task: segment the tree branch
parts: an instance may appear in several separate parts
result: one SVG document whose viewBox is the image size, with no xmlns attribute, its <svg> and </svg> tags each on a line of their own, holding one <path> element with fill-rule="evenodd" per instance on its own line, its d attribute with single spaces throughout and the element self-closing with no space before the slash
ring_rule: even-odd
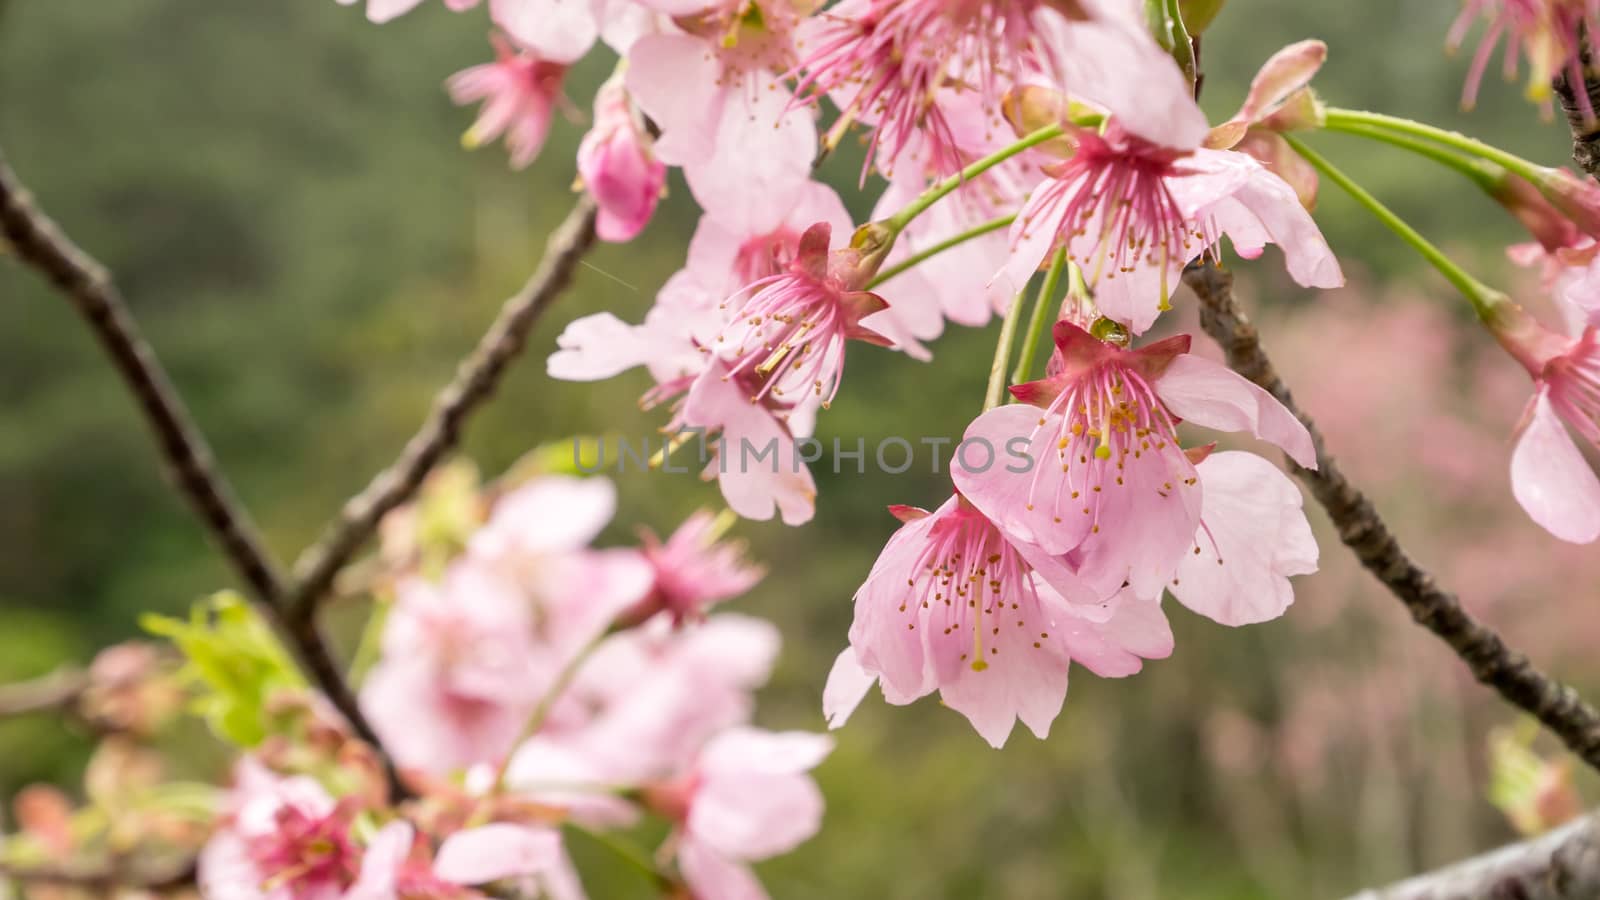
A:
<svg viewBox="0 0 1600 900">
<path fill-rule="evenodd" d="M 1592 900 L 1600 895 L 1600 814 L 1592 814 L 1539 837 L 1500 848 L 1480 856 L 1385 887 L 1364 891 L 1348 900 L 1510 900 Z"/>
<path fill-rule="evenodd" d="M 1600 714 L 1571 688 L 1537 670 L 1524 655 L 1511 649 L 1495 632 L 1472 617 L 1455 596 L 1437 586 L 1432 576 L 1411 560 L 1368 499 L 1347 480 L 1329 454 L 1314 422 L 1299 409 L 1260 345 L 1259 337 L 1232 295 L 1233 276 L 1212 263 L 1192 265 L 1183 278 L 1201 301 L 1201 327 L 1221 345 L 1231 368 L 1272 394 L 1300 419 L 1314 440 L 1319 468 L 1313 472 L 1287 461 L 1291 472 L 1303 481 L 1328 514 L 1343 541 L 1366 567 L 1405 605 L 1412 618 L 1450 646 L 1480 682 L 1495 689 L 1508 702 L 1534 715 L 1562 740 L 1570 750 L 1592 766 L 1600 770 Z"/>
<path fill-rule="evenodd" d="M 1580 54 L 1580 65 L 1584 76 L 1582 85 L 1573 85 L 1565 71 L 1555 78 L 1553 85 L 1567 119 L 1573 139 L 1572 157 L 1577 166 L 1591 176 L 1600 177 L 1600 122 L 1596 121 L 1594 114 L 1600 110 L 1600 80 L 1590 73 L 1591 51 L 1586 34 Z M 1590 113 L 1586 114 L 1578 90 L 1587 98 Z"/>
<path fill-rule="evenodd" d="M 0 685 L 0 719 L 32 714 L 61 712 L 70 709 L 78 703 L 89 683 L 86 673 L 76 667 L 64 667 L 30 680 Z"/>
<path fill-rule="evenodd" d="M 212 452 L 104 267 L 72 242 L 49 217 L 40 211 L 0 154 L 0 229 L 18 258 L 45 277 L 72 303 L 95 335 L 138 404 L 174 483 L 196 512 L 244 583 L 264 618 L 276 628 L 302 666 L 359 737 L 371 744 L 383 759 L 393 793 L 404 794 L 393 765 L 364 716 L 314 623 L 296 621 L 285 615 L 287 590 L 277 565 L 264 546 L 251 519 L 216 466 Z"/>
<path fill-rule="evenodd" d="M 410 499 L 437 462 L 459 444 L 465 423 L 472 413 L 494 394 L 510 362 L 520 353 L 532 328 L 550 304 L 570 282 L 579 260 L 594 245 L 596 206 L 585 193 L 550 237 L 540 266 L 523 288 L 506 302 L 495 322 L 460 366 L 454 379 L 436 398 L 429 416 L 392 465 L 376 475 L 363 491 L 348 501 L 320 538 L 300 556 L 295 565 L 295 587 L 288 607 L 290 621 L 299 625 L 314 620 L 317 607 L 344 566 L 377 529 L 384 515 Z"/>
</svg>

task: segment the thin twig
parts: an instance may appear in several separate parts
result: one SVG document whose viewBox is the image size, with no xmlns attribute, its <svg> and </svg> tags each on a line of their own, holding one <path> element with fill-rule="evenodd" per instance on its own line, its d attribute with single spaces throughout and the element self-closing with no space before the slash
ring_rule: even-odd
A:
<svg viewBox="0 0 1600 900">
<path fill-rule="evenodd" d="M 280 594 L 282 581 L 250 518 L 215 465 L 213 454 L 137 325 L 104 267 L 73 243 L 50 218 L 37 209 L 5 159 L 0 154 L 0 228 L 16 256 L 45 277 L 69 299 L 96 336 L 137 401 L 175 484 L 219 543 L 229 561 L 257 597 L 270 601 Z"/>
<path fill-rule="evenodd" d="M 1232 293 L 1233 276 L 1211 263 L 1190 266 L 1183 278 L 1201 301 L 1201 326 L 1222 346 L 1231 368 L 1272 394 L 1300 419 L 1311 435 L 1316 448 L 1318 470 L 1306 470 L 1288 461 L 1291 472 L 1303 481 L 1328 514 L 1343 541 L 1364 565 L 1405 605 L 1412 617 L 1451 647 L 1480 682 L 1497 690 L 1505 700 L 1535 716 L 1563 741 L 1569 749 L 1593 767 L 1600 769 L 1600 714 L 1571 688 L 1538 671 L 1524 655 L 1512 649 L 1491 629 L 1470 616 L 1456 596 L 1438 587 L 1432 576 L 1413 561 L 1383 521 L 1371 501 L 1347 480 L 1329 454 L 1314 422 L 1299 409 L 1260 345 L 1257 332 L 1241 311 Z"/>
<path fill-rule="evenodd" d="M 1592 900 L 1600 895 L 1600 816 L 1592 814 L 1539 837 L 1503 847 L 1432 872 L 1422 874 L 1390 886 L 1364 891 L 1348 900 L 1498 900 L 1505 897 L 1520 900 Z"/>
<path fill-rule="evenodd" d="M 75 667 L 67 666 L 30 680 L 0 685 L 0 719 L 33 714 L 64 712 L 77 705 L 89 683 L 87 673 Z"/>
<path fill-rule="evenodd" d="M 251 519 L 216 466 L 212 452 L 104 267 L 71 241 L 38 207 L 0 154 L 0 228 L 16 257 L 48 279 L 74 306 L 95 335 L 136 400 L 175 484 L 216 540 L 245 585 L 261 614 L 280 634 L 310 676 L 359 737 L 371 744 L 382 757 L 393 794 L 405 794 L 392 764 L 331 657 L 328 645 L 313 623 L 293 620 L 284 614 L 287 590 L 277 565 L 262 542 Z"/>
<path fill-rule="evenodd" d="M 485 401 L 492 396 L 510 362 L 521 352 L 529 332 L 549 305 L 569 283 L 580 259 L 595 242 L 595 204 L 584 194 L 550 238 L 541 265 L 523 288 L 505 303 L 497 320 L 459 367 L 455 378 L 437 397 L 427 419 L 393 464 L 378 474 L 361 493 L 349 500 L 320 538 L 300 556 L 295 565 L 295 588 L 288 608 L 291 621 L 299 623 L 314 619 L 317 607 L 344 566 L 377 529 L 384 515 L 412 498 L 436 463 L 459 443 L 466 420 Z"/>
</svg>

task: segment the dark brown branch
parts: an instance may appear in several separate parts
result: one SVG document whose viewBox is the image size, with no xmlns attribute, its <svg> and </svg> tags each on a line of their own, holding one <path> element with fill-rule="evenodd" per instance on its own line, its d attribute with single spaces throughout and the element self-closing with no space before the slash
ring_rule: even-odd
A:
<svg viewBox="0 0 1600 900">
<path fill-rule="evenodd" d="M 391 787 L 399 794 L 400 783 L 372 728 L 366 721 L 314 623 L 293 621 L 284 613 L 287 590 L 278 567 L 263 544 L 251 520 L 216 467 L 212 453 L 104 267 L 77 246 L 33 202 L 5 160 L 0 155 L 0 228 L 16 257 L 45 277 L 73 304 L 96 337 L 137 402 L 175 484 L 223 550 L 264 617 L 279 631 L 314 683 L 318 685 L 360 738 L 376 747 L 390 775 Z"/>
<path fill-rule="evenodd" d="M 1477 857 L 1385 887 L 1362 892 L 1349 900 L 1552 900 L 1592 900 L 1600 895 L 1600 818 L 1592 814 L 1539 837 L 1503 847 Z"/>
<path fill-rule="evenodd" d="M 530 331 L 549 305 L 570 282 L 580 258 L 594 245 L 596 209 L 591 199 L 584 194 L 549 239 L 543 261 L 525 286 L 505 303 L 496 321 L 460 366 L 454 379 L 436 398 L 429 416 L 392 465 L 376 475 L 362 492 L 349 500 L 320 538 L 298 558 L 294 568 L 296 588 L 289 607 L 290 621 L 300 626 L 314 619 L 317 606 L 331 588 L 337 575 L 376 530 L 384 515 L 410 499 L 437 462 L 459 444 L 465 423 L 472 413 L 495 392 L 509 363 L 521 352 Z"/>
<path fill-rule="evenodd" d="M 1583 83 L 1575 86 L 1565 71 L 1554 79 L 1553 86 L 1559 98 L 1573 137 L 1572 157 L 1578 167 L 1592 176 L 1600 177 L 1600 122 L 1595 118 L 1600 111 L 1600 82 L 1591 70 L 1591 52 L 1588 35 L 1585 34 L 1580 54 L 1580 68 L 1583 73 Z M 1581 101 L 1586 98 L 1587 104 Z"/>
<path fill-rule="evenodd" d="M 256 596 L 270 600 L 281 593 L 281 579 L 251 520 L 216 467 L 212 453 L 104 268 L 63 234 L 56 224 L 37 208 L 5 160 L 0 155 L 0 226 L 15 255 L 50 281 L 71 302 L 93 332 L 135 398 L 174 482 L 220 545 L 230 563 Z"/>
<path fill-rule="evenodd" d="M 64 667 L 30 680 L 0 685 L 0 719 L 31 714 L 58 713 L 68 711 L 78 703 L 89 683 L 86 673 L 74 667 Z"/>
<path fill-rule="evenodd" d="M 1287 461 L 1292 472 L 1304 482 L 1328 514 L 1343 541 L 1364 565 L 1404 604 L 1412 617 L 1451 647 L 1479 682 L 1495 689 L 1504 699 L 1538 718 L 1584 761 L 1600 770 L 1600 714 L 1571 688 L 1538 671 L 1523 654 L 1513 650 L 1492 630 L 1470 616 L 1456 596 L 1440 588 L 1431 576 L 1410 558 L 1379 515 L 1372 502 L 1347 480 L 1329 454 L 1314 422 L 1296 404 L 1261 347 L 1257 333 L 1232 296 L 1233 275 L 1210 264 L 1190 266 L 1183 279 L 1200 300 L 1201 326 L 1224 348 L 1229 366 L 1282 401 L 1308 429 L 1315 444 L 1319 468 L 1313 472 Z"/>
</svg>

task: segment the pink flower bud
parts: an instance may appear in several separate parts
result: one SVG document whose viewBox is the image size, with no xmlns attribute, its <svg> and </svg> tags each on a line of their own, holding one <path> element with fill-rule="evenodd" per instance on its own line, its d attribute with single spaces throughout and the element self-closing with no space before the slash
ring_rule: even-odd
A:
<svg viewBox="0 0 1600 900">
<path fill-rule="evenodd" d="M 653 154 L 652 140 L 638 122 L 621 79 L 613 76 L 596 95 L 594 125 L 580 145 L 577 161 L 581 182 L 598 204 L 597 233 L 602 240 L 625 243 L 638 235 L 651 218 L 663 191 L 667 167 Z"/>
</svg>

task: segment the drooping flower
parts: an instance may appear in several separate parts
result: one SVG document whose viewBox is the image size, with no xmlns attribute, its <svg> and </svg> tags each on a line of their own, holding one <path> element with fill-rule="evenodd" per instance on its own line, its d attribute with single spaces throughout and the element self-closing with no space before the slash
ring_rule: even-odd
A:
<svg viewBox="0 0 1600 900">
<path fill-rule="evenodd" d="M 447 82 L 447 88 L 455 104 L 462 105 L 483 101 L 478 117 L 462 138 L 462 144 L 472 150 L 503 136 L 514 168 L 521 169 L 532 163 L 543 147 L 554 108 L 562 96 L 562 85 L 567 69 L 567 64 L 542 57 L 529 50 L 516 50 L 500 34 L 491 37 L 496 53 L 496 61 L 469 68 L 453 75 Z"/>
<path fill-rule="evenodd" d="M 942 175 L 957 171 L 966 160 L 959 131 L 966 124 L 951 120 L 936 99 L 946 88 L 975 91 L 982 109 L 996 110 L 1002 90 L 1023 71 L 1024 59 L 1035 53 L 1033 17 L 1045 4 L 1039 0 L 848 0 L 825 10 L 807 23 L 806 54 L 797 71 L 799 98 L 810 102 L 831 94 L 844 113 L 827 142 L 836 145 L 851 122 L 862 121 L 873 124 L 866 163 L 893 174 L 895 162 L 913 139 L 925 142 L 932 165 Z"/>
<path fill-rule="evenodd" d="M 638 121 L 621 80 L 613 76 L 596 93 L 594 124 L 579 146 L 577 162 L 581 182 L 599 206 L 595 232 L 603 241 L 629 242 L 643 229 L 653 215 L 665 185 L 666 166 L 654 156 L 651 138 Z"/>
<path fill-rule="evenodd" d="M 1600 481 L 1562 422 L 1593 446 L 1600 446 L 1600 339 L 1593 325 L 1584 324 L 1574 339 L 1546 329 L 1521 308 L 1506 303 L 1489 324 L 1499 341 L 1534 379 L 1535 392 L 1524 411 L 1517 443 L 1511 458 L 1511 478 L 1514 497 L 1535 522 L 1560 539 L 1575 543 L 1590 543 L 1600 537 Z"/>
<path fill-rule="evenodd" d="M 692 515 L 664 543 L 647 529 L 641 533 L 643 555 L 653 568 L 655 577 L 651 592 L 632 616 L 645 617 L 657 610 L 666 612 L 677 622 L 702 619 L 711 606 L 746 592 L 764 576 L 763 569 L 744 560 L 742 544 L 718 542 L 727 523 L 723 518 L 702 509 Z"/>
<path fill-rule="evenodd" d="M 1157 596 L 1169 580 L 1200 525 L 1202 489 L 1197 471 L 1179 444 L 1175 428 L 1180 420 L 1223 430 L 1246 430 L 1281 447 L 1302 466 L 1316 467 L 1314 449 L 1305 427 L 1270 394 L 1223 366 L 1189 354 L 1189 336 L 1181 335 L 1133 351 L 1099 339 L 1065 320 L 1055 325 L 1056 354 L 1049 377 L 1011 389 L 1022 404 L 997 407 L 981 415 L 967 430 L 966 439 L 998 447 L 1025 446 L 1029 465 L 974 469 L 957 457 L 951 474 L 961 492 L 1009 534 L 1053 554 L 1071 553 L 1078 574 L 1098 597 L 1110 597 L 1127 584 L 1138 596 Z"/>
<path fill-rule="evenodd" d="M 719 734 L 706 745 L 692 766 L 678 778 L 645 788 L 646 803 L 677 825 L 671 840 L 682 876 L 697 900 L 764 900 L 768 896 L 749 864 L 791 851 L 818 832 L 823 812 L 824 799 L 809 774 L 832 750 L 833 742 L 827 736 L 800 732 L 773 733 L 740 726 Z"/>
<path fill-rule="evenodd" d="M 1485 31 L 1472 58 L 1463 91 L 1462 104 L 1466 109 L 1474 106 L 1481 81 L 1496 46 L 1505 38 L 1504 67 L 1508 79 L 1516 76 L 1521 58 L 1526 58 L 1529 68 L 1526 92 L 1529 100 L 1549 104 L 1553 79 L 1564 74 L 1576 85 L 1580 108 L 1587 119 L 1594 120 L 1595 114 L 1582 87 L 1584 80 L 1582 57 L 1584 33 L 1594 34 L 1600 25 L 1600 3 L 1595 0 L 1465 0 L 1462 11 L 1450 29 L 1446 43 L 1452 51 L 1461 47 L 1476 20 L 1485 21 Z"/>
<path fill-rule="evenodd" d="M 1018 719 L 1043 739 L 1065 700 L 1069 663 L 1075 658 L 1104 675 L 1124 675 L 1139 670 L 1138 659 L 1166 656 L 1172 641 L 1158 603 L 1126 596 L 1102 604 L 1086 589 L 1064 561 L 1006 534 L 959 493 L 933 512 L 907 507 L 893 509 L 904 524 L 891 538 L 855 597 L 849 646 L 836 663 L 825 691 L 825 711 L 834 728 L 843 723 L 875 679 L 891 704 L 906 704 L 937 690 L 946 705 L 964 714 L 990 745 L 1001 747 Z"/>
<path fill-rule="evenodd" d="M 681 167 L 694 197 L 708 213 L 719 214 L 748 205 L 754 196 L 778 209 L 794 201 L 809 180 L 816 142 L 815 125 L 805 110 L 789 108 L 789 92 L 777 75 L 793 65 L 792 29 L 799 17 L 798 3 L 788 0 L 640 0 L 641 4 L 673 17 L 680 31 L 643 36 L 628 48 L 627 88 L 641 108 L 662 129 L 655 151 L 664 162 Z"/>
<path fill-rule="evenodd" d="M 1344 283 L 1338 262 L 1293 188 L 1249 153 L 1204 147 L 1208 134 L 1203 114 L 1180 82 L 1174 95 L 1168 79 L 1151 84 L 1147 105 L 1167 111 L 1163 120 L 1114 113 L 1100 131 L 1065 124 L 1076 148 L 1070 157 L 1046 169 L 1047 179 L 1033 191 L 1011 228 L 1011 257 L 989 285 L 997 304 L 1016 295 L 1048 256 L 1059 247 L 1081 267 L 1103 314 L 1142 334 L 1164 309 L 1185 265 L 1228 235 L 1238 255 L 1253 260 L 1272 242 L 1282 247 L 1288 272 L 1300 285 L 1332 288 Z M 1034 104 L 1034 108 L 1068 110 L 1065 100 Z"/>
</svg>

